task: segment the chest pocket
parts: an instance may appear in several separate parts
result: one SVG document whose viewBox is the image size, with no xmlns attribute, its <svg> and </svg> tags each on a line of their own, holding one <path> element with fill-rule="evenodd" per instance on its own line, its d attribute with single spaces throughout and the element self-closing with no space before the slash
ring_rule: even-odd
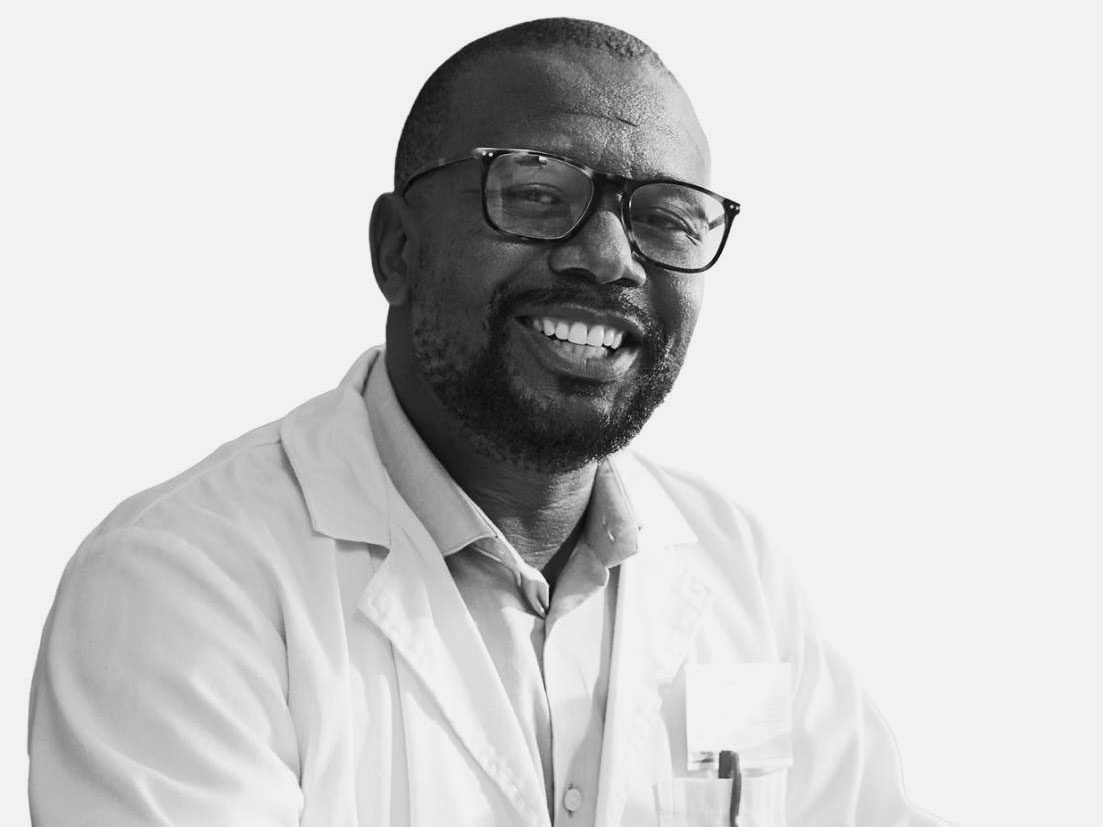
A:
<svg viewBox="0 0 1103 827">
<path fill-rule="evenodd" d="M 668 789 L 660 792 L 660 827 L 729 827 L 732 781 L 712 778 L 674 778 Z M 786 827 L 785 809 L 787 769 L 781 768 L 761 774 L 744 774 L 741 802 L 738 827 Z"/>
</svg>

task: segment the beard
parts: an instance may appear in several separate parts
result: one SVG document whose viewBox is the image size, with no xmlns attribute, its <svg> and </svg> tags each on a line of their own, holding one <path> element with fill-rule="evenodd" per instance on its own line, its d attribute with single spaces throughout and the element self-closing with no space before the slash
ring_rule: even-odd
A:
<svg viewBox="0 0 1103 827">
<path fill-rule="evenodd" d="M 440 306 L 422 306 L 413 313 L 411 329 L 415 368 L 445 406 L 464 427 L 477 453 L 521 468 L 551 473 L 575 470 L 618 451 L 630 443 L 670 391 L 684 361 L 685 345 L 673 346 L 669 335 L 651 314 L 630 299 L 627 288 L 604 285 L 598 290 L 575 287 L 519 290 L 510 294 L 503 285 L 495 291 L 481 326 L 485 343 L 472 352 L 460 352 L 445 320 L 456 326 L 455 314 Z M 514 310 L 524 305 L 552 305 L 559 302 L 578 303 L 601 310 L 620 313 L 637 320 L 645 336 L 633 344 L 640 349 L 630 385 L 617 393 L 611 405 L 573 405 L 569 416 L 566 405 L 525 388 L 525 381 L 509 367 L 510 326 L 517 324 Z M 558 376 L 555 389 L 560 396 L 585 399 L 605 392 L 599 385 L 581 378 Z M 415 309 L 421 304 L 412 296 Z"/>
</svg>

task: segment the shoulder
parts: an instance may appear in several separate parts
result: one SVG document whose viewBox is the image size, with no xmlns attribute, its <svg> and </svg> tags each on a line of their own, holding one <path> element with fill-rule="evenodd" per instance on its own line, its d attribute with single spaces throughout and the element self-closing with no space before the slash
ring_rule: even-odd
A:
<svg viewBox="0 0 1103 827">
<path fill-rule="evenodd" d="M 192 523 L 199 514 L 231 516 L 261 502 L 266 496 L 279 495 L 287 496 L 294 492 L 294 481 L 280 438 L 281 419 L 255 429 L 221 446 L 199 462 L 168 480 L 131 496 L 116 506 L 88 537 L 86 544 L 106 535 L 128 530 L 172 530 Z"/>
<path fill-rule="evenodd" d="M 206 570 L 213 577 L 229 576 L 240 583 L 252 582 L 262 589 L 286 578 L 288 565 L 296 566 L 314 534 L 307 506 L 285 443 L 286 423 L 325 402 L 329 394 L 322 394 L 278 420 L 262 425 L 220 446 L 208 456 L 172 478 L 129 497 L 114 508 L 80 545 L 66 569 L 65 579 L 92 577 L 122 567 L 141 566 L 148 576 L 176 565 L 188 566 L 195 573 Z"/>
<path fill-rule="evenodd" d="M 265 542 L 266 527 L 271 525 L 274 515 L 304 510 L 280 440 L 278 420 L 251 431 L 227 443 L 182 473 L 122 501 L 85 539 L 67 564 L 57 598 L 92 593 L 108 600 L 156 598 L 160 605 L 212 595 L 217 590 L 270 594 L 275 580 L 272 544 Z"/>
</svg>

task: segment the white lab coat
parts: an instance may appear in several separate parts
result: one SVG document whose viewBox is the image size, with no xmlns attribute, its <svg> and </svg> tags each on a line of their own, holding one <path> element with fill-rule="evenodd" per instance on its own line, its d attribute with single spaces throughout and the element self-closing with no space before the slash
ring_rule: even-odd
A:
<svg viewBox="0 0 1103 827">
<path fill-rule="evenodd" d="M 340 387 L 222 448 L 193 469 L 120 505 L 85 541 L 66 570 L 44 634 L 33 687 L 30 737 L 32 813 L 35 825 L 333 827 L 550 824 L 544 787 L 497 673 L 437 547 L 391 483 L 379 459 L 360 392 L 378 349 L 362 356 Z M 725 825 L 731 784 L 687 771 L 685 674 L 697 664 L 791 663 L 792 749 L 780 766 L 744 780 L 742 827 L 923 827 L 939 823 L 905 803 L 892 737 L 842 664 L 816 635 L 790 573 L 761 546 L 740 512 L 703 484 L 625 454 L 615 460 L 640 523 L 639 552 L 621 566 L 609 695 L 596 812 L 599 826 Z"/>
</svg>

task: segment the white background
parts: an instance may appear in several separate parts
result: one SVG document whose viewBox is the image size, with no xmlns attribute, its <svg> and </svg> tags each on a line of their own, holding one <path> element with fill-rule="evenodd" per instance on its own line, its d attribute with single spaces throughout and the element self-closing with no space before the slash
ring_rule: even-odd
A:
<svg viewBox="0 0 1103 827">
<path fill-rule="evenodd" d="M 123 497 L 179 472 L 221 443 L 331 387 L 361 350 L 381 340 L 384 311 L 371 277 L 366 225 L 374 195 L 389 188 L 393 150 L 406 109 L 431 68 L 469 39 L 521 19 L 558 13 L 594 17 L 629 29 L 654 45 L 686 86 L 714 143 L 714 186 L 745 205 L 722 263 L 708 275 L 707 304 L 681 385 L 639 441 L 653 454 L 716 479 L 754 512 L 798 566 L 827 633 L 855 665 L 897 734 L 913 799 L 962 825 L 1099 824 L 1100 664 L 1103 461 L 1101 204 L 1100 31 L 1091 2 L 760 3 L 457 3 L 445 9 L 400 2 L 384 14 L 355 3 L 103 1 L 6 3 L 0 19 L 0 264 L 2 275 L 4 549 L 0 824 L 26 824 L 25 702 L 39 634 L 63 565 L 82 537 Z"/>
</svg>

